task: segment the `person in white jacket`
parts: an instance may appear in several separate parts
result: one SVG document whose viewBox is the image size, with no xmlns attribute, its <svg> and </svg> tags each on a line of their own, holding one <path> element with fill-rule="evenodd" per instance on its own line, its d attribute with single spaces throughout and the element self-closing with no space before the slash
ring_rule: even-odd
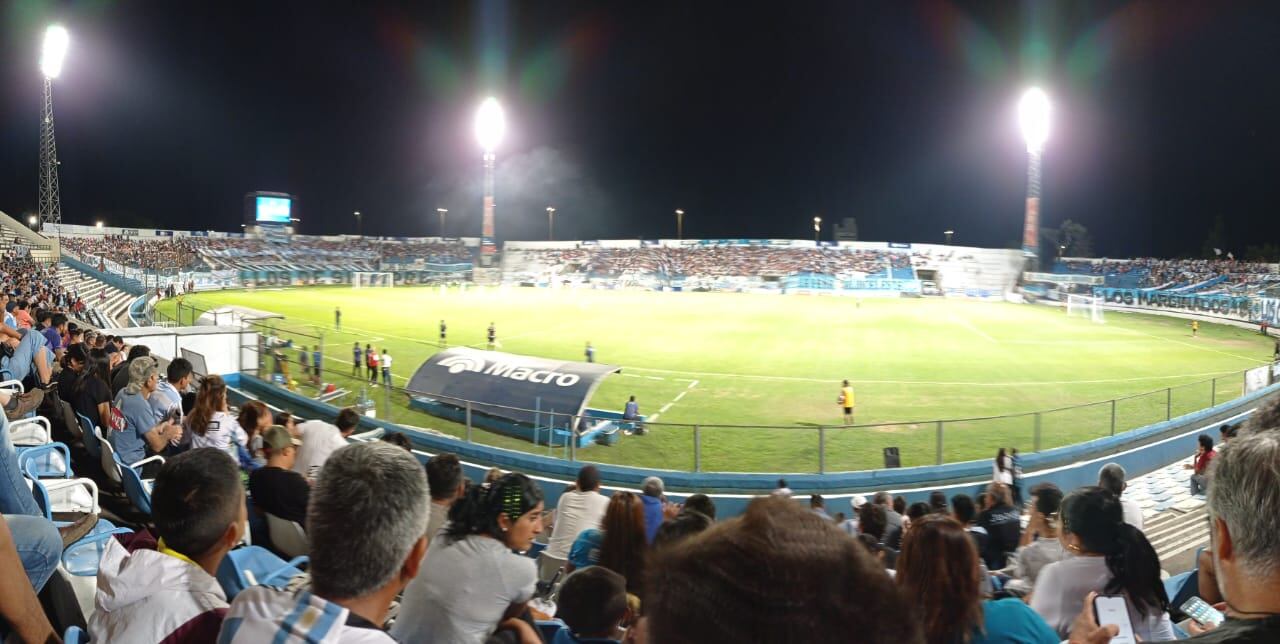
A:
<svg viewBox="0 0 1280 644">
<path fill-rule="evenodd" d="M 152 497 L 152 518 L 160 538 L 157 550 L 139 549 L 131 553 L 113 539 L 108 541 L 99 565 L 94 612 L 87 625 L 93 642 L 215 642 L 228 602 L 216 578 L 217 568 L 228 551 L 241 540 L 247 525 L 246 505 L 237 466 L 225 452 L 210 448 L 192 450 L 167 461 L 156 476 Z"/>
</svg>

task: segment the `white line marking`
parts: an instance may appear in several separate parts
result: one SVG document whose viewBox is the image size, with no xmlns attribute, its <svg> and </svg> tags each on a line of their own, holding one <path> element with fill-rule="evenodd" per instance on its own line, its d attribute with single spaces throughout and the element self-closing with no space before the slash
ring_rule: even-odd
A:
<svg viewBox="0 0 1280 644">
<path fill-rule="evenodd" d="M 1219 350 L 1190 342 L 1175 339 L 1156 335 L 1149 333 L 1132 329 L 1128 329 L 1122 326 L 1113 326 L 1112 328 L 1161 340 L 1231 357 L 1246 360 L 1260 364 L 1268 364 L 1269 361 L 1234 353 Z"/>
<path fill-rule="evenodd" d="M 681 392 L 674 398 L 672 402 L 676 402 L 680 401 L 687 392 L 687 390 Z"/>
<path fill-rule="evenodd" d="M 659 413 L 664 413 L 669 410 L 673 403 L 669 402 L 661 408 L 660 407 Z"/>
<path fill-rule="evenodd" d="M 950 319 L 957 324 L 993 343 L 999 344 L 998 340 L 980 329 L 968 321 L 956 315 L 950 314 Z"/>
<path fill-rule="evenodd" d="M 1219 371 L 1193 374 L 1086 380 L 979 382 L 969 381 L 935 381 L 850 379 L 850 383 L 867 384 L 921 385 L 994 387 L 1043 385 L 1056 386 L 1078 384 L 1094 384 L 1168 380 L 1226 375 L 1240 373 L 1237 371 Z M 713 377 L 821 383 L 840 382 L 841 377 L 821 378 L 743 374 L 716 372 L 698 372 L 636 367 L 624 367 L 636 371 L 648 371 L 689 375 L 696 375 L 704 378 Z"/>
<path fill-rule="evenodd" d="M 691 381 L 687 387 L 687 389 L 693 389 L 700 382 L 696 379 Z"/>
<path fill-rule="evenodd" d="M 647 378 L 651 380 L 664 380 L 664 378 L 653 376 L 644 376 Z"/>
<path fill-rule="evenodd" d="M 646 422 L 657 422 L 659 415 L 660 414 L 656 413 L 646 418 Z"/>
</svg>

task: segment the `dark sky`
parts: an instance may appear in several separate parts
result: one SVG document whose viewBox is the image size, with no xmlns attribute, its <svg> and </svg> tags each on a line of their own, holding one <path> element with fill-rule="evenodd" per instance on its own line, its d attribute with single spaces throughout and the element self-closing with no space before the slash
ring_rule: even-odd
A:
<svg viewBox="0 0 1280 644">
<path fill-rule="evenodd" d="M 686 237 L 809 237 L 812 217 L 857 217 L 863 239 L 930 242 L 952 227 L 958 243 L 1004 247 L 1020 237 L 1026 161 L 1013 112 L 1022 87 L 1041 83 L 1054 101 L 1054 126 L 1045 154 L 1043 216 L 1050 227 L 1069 217 L 1091 228 L 1097 251 L 1114 256 L 1196 252 L 1216 215 L 1226 219 L 1229 248 L 1279 239 L 1280 2 L 770 2 L 142 2 L 17 0 L 5 3 L 0 24 L 0 209 L 19 216 L 36 208 L 40 36 L 47 21 L 60 19 L 71 32 L 72 48 L 54 91 L 65 222 L 239 230 L 245 192 L 270 189 L 299 195 L 303 233 L 356 232 L 352 210 L 362 210 L 366 234 L 436 234 L 435 207 L 450 208 L 448 235 L 479 233 L 481 158 L 470 127 L 473 109 L 488 93 L 500 97 L 508 112 L 509 133 L 499 150 L 498 231 L 500 239 L 545 239 L 547 205 L 556 205 L 558 238 L 674 237 L 674 207 L 686 209 Z"/>
</svg>

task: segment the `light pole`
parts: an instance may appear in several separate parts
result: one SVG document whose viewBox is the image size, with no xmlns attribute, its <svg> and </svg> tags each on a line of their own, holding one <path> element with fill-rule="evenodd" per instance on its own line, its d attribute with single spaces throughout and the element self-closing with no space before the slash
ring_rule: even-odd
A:
<svg viewBox="0 0 1280 644">
<path fill-rule="evenodd" d="M 442 239 L 444 238 L 445 222 L 446 215 L 448 210 L 444 208 L 436 208 L 439 218 L 439 235 Z"/>
<path fill-rule="evenodd" d="M 495 204 L 494 199 L 495 167 L 495 149 L 500 143 L 505 131 L 505 117 L 502 107 L 495 98 L 489 97 L 484 100 L 477 111 L 474 124 L 475 134 L 483 152 L 484 169 L 482 226 L 481 237 L 481 264 L 486 267 L 492 264 L 493 256 L 496 251 L 495 236 Z"/>
<path fill-rule="evenodd" d="M 949 229 L 945 231 L 944 230 L 945 242 L 946 245 L 951 245 L 952 238 L 954 231 Z"/>
<path fill-rule="evenodd" d="M 818 216 L 813 217 L 813 221 L 814 239 L 816 245 L 819 241 L 822 218 Z"/>
<path fill-rule="evenodd" d="M 59 164 L 57 157 L 51 91 L 51 81 L 59 76 L 69 43 L 69 37 L 66 29 L 57 24 L 48 27 L 45 33 L 40 64 L 43 77 L 43 108 L 40 126 L 40 139 L 39 215 L 42 222 L 57 224 L 61 224 L 60 193 L 57 168 Z"/>
<path fill-rule="evenodd" d="M 1066 249 L 1067 249 L 1066 245 L 1059 245 L 1059 252 L 1058 259 L 1061 260 L 1065 254 Z"/>
<path fill-rule="evenodd" d="M 358 237 L 362 238 L 362 216 L 360 211 L 354 211 L 353 214 L 357 222 L 357 231 Z"/>
<path fill-rule="evenodd" d="M 1026 257 L 1034 259 L 1038 256 L 1041 185 L 1041 153 L 1049 131 L 1050 104 L 1047 96 L 1043 90 L 1033 87 L 1024 92 L 1018 106 L 1019 120 L 1028 155 L 1027 180 L 1027 192 L 1024 216 L 1024 229 L 1023 250 Z"/>
<path fill-rule="evenodd" d="M 677 239 L 682 241 L 683 237 L 683 219 L 685 212 L 681 209 L 677 209 L 674 211 L 677 219 Z"/>
<path fill-rule="evenodd" d="M 554 241 L 554 216 L 556 209 L 553 207 L 547 207 L 546 210 L 548 214 L 549 222 L 549 241 Z"/>
</svg>

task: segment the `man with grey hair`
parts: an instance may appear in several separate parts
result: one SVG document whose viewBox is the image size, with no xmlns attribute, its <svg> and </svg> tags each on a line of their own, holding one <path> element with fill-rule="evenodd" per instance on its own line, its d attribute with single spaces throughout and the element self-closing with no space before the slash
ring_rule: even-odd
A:
<svg viewBox="0 0 1280 644">
<path fill-rule="evenodd" d="M 162 453 L 169 444 L 178 442 L 181 438 L 183 431 L 180 425 L 166 418 L 157 423 L 149 401 L 158 384 L 158 365 L 154 358 L 140 355 L 129 364 L 128 371 L 129 378 L 127 386 L 115 396 L 111 415 L 112 423 L 109 440 L 123 463 L 129 465 L 142 460 L 149 455 Z M 162 463 L 155 461 L 143 466 L 142 478 L 154 478 Z"/>
<path fill-rule="evenodd" d="M 666 519 L 664 489 L 664 482 L 658 476 L 651 476 L 643 479 L 641 500 L 643 505 L 646 541 L 651 545 L 659 528 Z"/>
<path fill-rule="evenodd" d="M 1123 492 L 1127 489 L 1126 472 L 1123 467 L 1116 463 L 1109 463 L 1100 468 L 1098 486 L 1112 493 L 1121 502 L 1124 522 L 1129 524 L 1141 531 L 1143 527 L 1143 516 L 1141 508 L 1135 501 L 1122 496 Z"/>
<path fill-rule="evenodd" d="M 237 595 L 225 618 L 218 642 L 231 643 L 268 642 L 390 643 L 394 641 L 383 629 L 390 603 L 418 573 L 427 547 L 428 487 L 424 469 L 410 453 L 395 445 L 377 441 L 349 445 L 334 452 L 326 461 L 311 492 L 307 520 L 310 555 L 311 590 L 286 591 L 262 586 L 253 587 Z"/>
</svg>

